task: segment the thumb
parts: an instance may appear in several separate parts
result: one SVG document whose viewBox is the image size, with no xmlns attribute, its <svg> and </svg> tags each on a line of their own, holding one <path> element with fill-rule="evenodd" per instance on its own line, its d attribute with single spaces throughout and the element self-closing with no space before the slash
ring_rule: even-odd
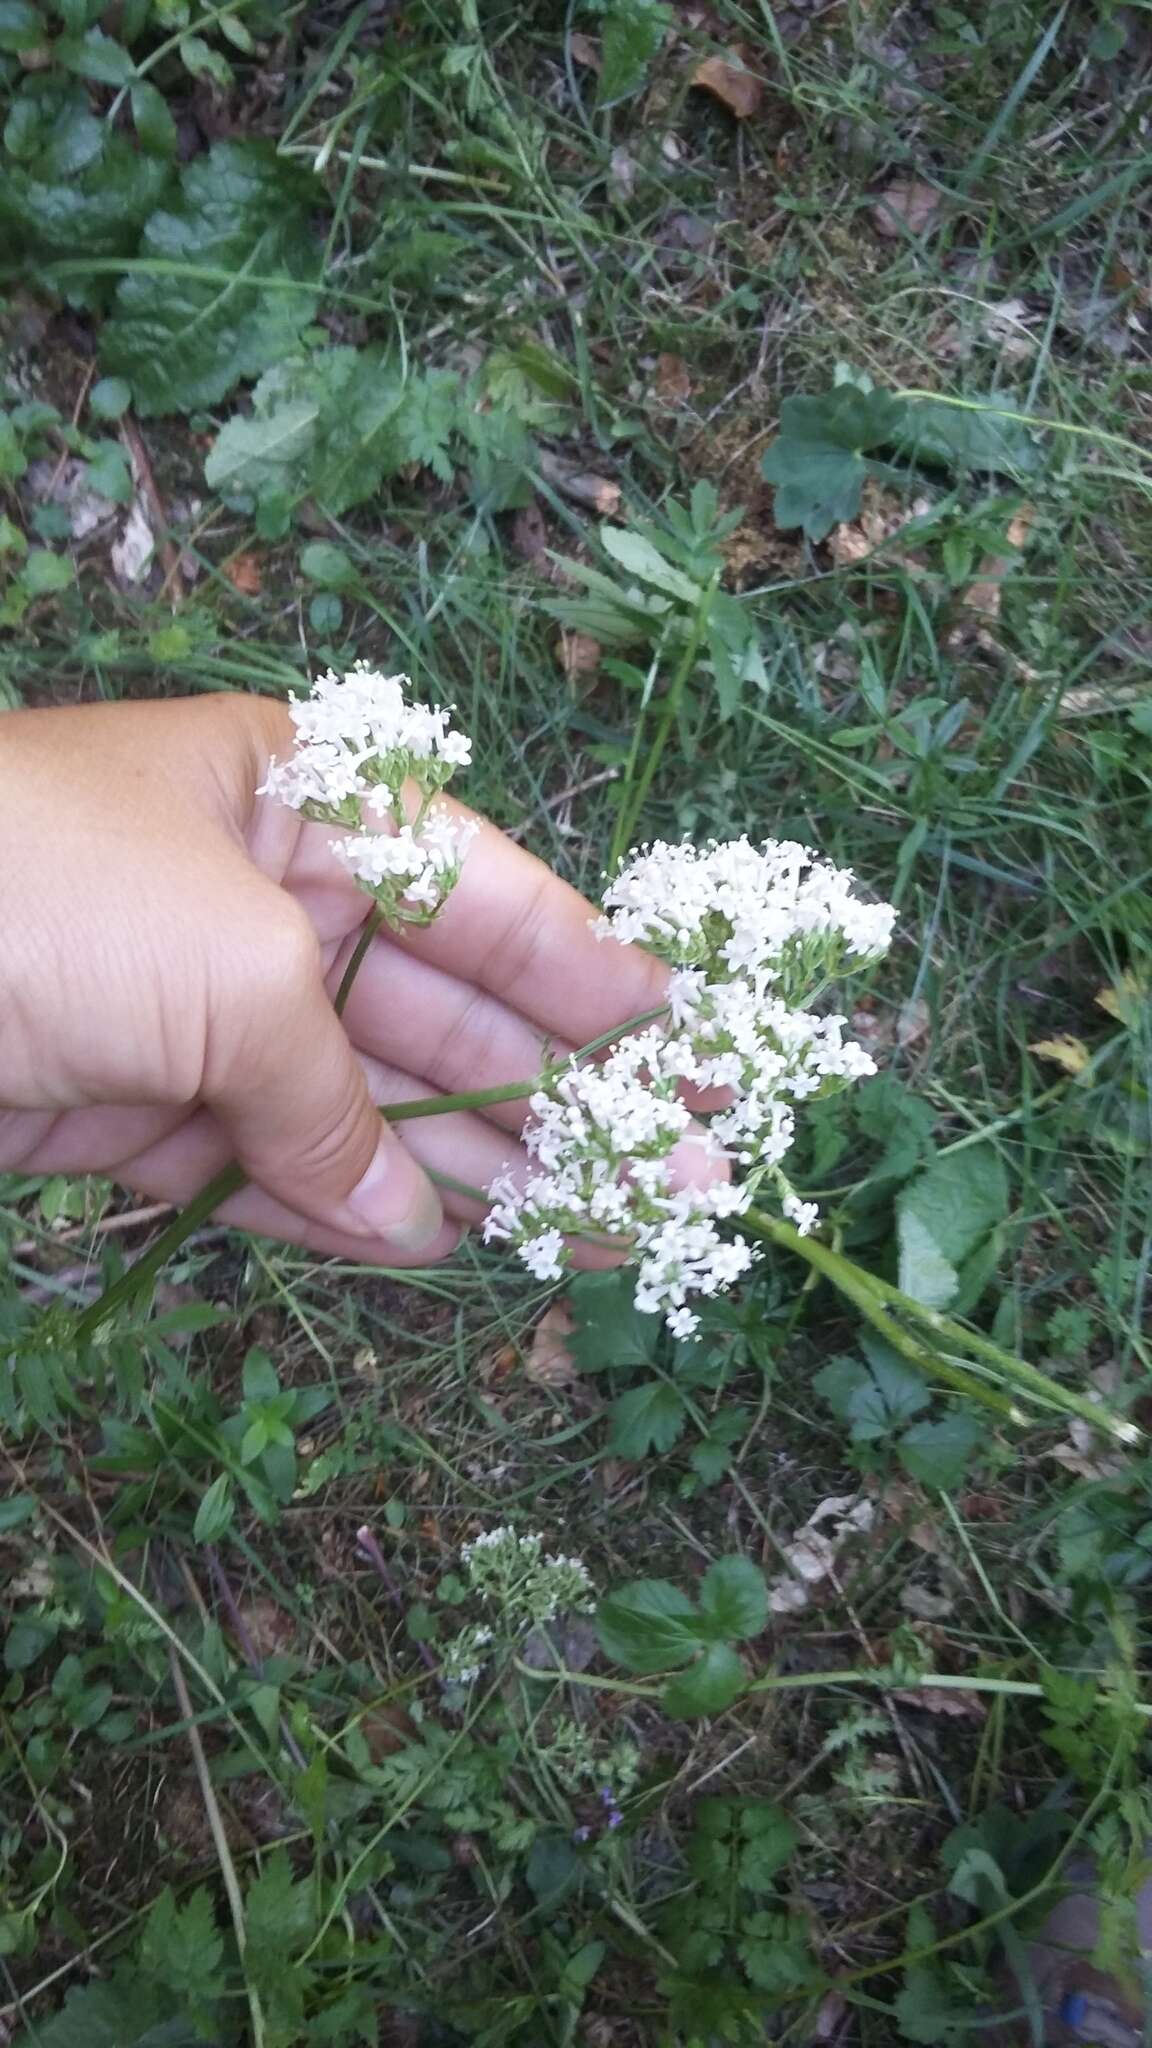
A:
<svg viewBox="0 0 1152 2048">
<path fill-rule="evenodd" d="M 277 919 L 262 919 L 255 961 L 249 952 L 244 973 L 226 972 L 222 978 L 222 1003 L 216 1008 L 203 1096 L 231 1137 L 234 1153 L 250 1180 L 297 1212 L 331 1228 L 380 1240 L 411 1256 L 433 1242 L 443 1222 L 441 1204 L 429 1180 L 373 1106 L 362 1069 L 324 987 L 319 947 L 308 919 L 281 911 Z"/>
</svg>

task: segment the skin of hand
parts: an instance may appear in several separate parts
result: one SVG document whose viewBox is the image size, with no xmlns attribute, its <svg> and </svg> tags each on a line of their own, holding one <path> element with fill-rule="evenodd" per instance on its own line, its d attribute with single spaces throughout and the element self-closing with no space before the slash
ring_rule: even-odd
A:
<svg viewBox="0 0 1152 2048">
<path fill-rule="evenodd" d="M 549 1055 L 588 1041 L 661 1003 L 667 972 L 651 955 L 594 938 L 589 904 L 486 822 L 468 852 L 461 881 L 433 926 L 373 938 L 341 1020 L 331 1001 L 372 904 L 329 855 L 330 831 L 255 793 L 271 757 L 291 754 L 293 734 L 286 708 L 268 699 L 214 695 L 203 698 L 6 713 L 0 724 L 0 1171 L 107 1174 L 150 1198 L 183 1203 L 232 1158 L 250 1182 L 220 1213 L 236 1225 L 343 1257 L 399 1266 L 443 1257 L 484 1208 L 464 1195 L 436 1193 L 425 1168 L 484 1189 L 506 1165 L 523 1170 L 523 1102 L 387 1125 L 373 1105 L 529 1081 Z M 695 1147 L 691 1178 L 724 1170 Z"/>
</svg>

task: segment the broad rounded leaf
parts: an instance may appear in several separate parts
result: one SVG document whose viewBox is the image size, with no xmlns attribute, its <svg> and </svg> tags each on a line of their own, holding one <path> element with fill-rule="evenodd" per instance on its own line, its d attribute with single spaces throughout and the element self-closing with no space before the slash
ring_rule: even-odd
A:
<svg viewBox="0 0 1152 2048">
<path fill-rule="evenodd" d="M 722 1640 L 747 1638 L 759 1634 L 766 1624 L 768 1609 L 768 1597 L 763 1572 L 746 1557 L 734 1556 L 719 1560 L 709 1569 L 700 1585 L 698 1597 L 704 1627 L 701 1632 Z"/>
<path fill-rule="evenodd" d="M 653 1673 L 681 1664 L 702 1646 L 698 1617 L 689 1598 L 669 1581 L 646 1580 L 633 1583 L 602 1601 L 597 1612 L 597 1627 L 601 1645 L 607 1655 L 637 1673 Z"/>
<path fill-rule="evenodd" d="M 70 559 L 46 549 L 31 549 L 20 572 L 21 585 L 27 594 L 34 597 L 56 593 L 69 586 L 74 580 L 74 567 Z"/>
<path fill-rule="evenodd" d="M 897 1448 L 901 1463 L 912 1476 L 926 1485 L 948 1490 L 958 1485 L 965 1476 L 973 1453 L 986 1434 L 984 1426 L 975 1416 L 956 1411 L 936 1422 L 922 1422 L 906 1432 L 899 1440 Z"/>
<path fill-rule="evenodd" d="M 123 378 L 100 378 L 93 386 L 88 399 L 89 409 L 95 418 L 105 421 L 113 421 L 119 419 L 131 404 L 131 389 Z"/>
<path fill-rule="evenodd" d="M 662 1694 L 662 1706 L 672 1718 L 695 1718 L 715 1714 L 724 1710 L 738 1698 L 747 1685 L 747 1672 L 740 1656 L 727 1643 L 715 1642 L 708 1645 L 701 1657 L 686 1670 L 669 1681 Z"/>
</svg>

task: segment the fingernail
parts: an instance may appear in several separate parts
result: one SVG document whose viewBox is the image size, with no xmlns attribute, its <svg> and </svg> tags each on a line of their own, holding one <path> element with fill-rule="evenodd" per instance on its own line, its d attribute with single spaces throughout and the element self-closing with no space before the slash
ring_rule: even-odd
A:
<svg viewBox="0 0 1152 2048">
<path fill-rule="evenodd" d="M 409 1154 L 394 1140 L 383 1136 L 371 1165 L 347 1199 L 348 1208 L 361 1229 L 385 1239 L 406 1253 L 415 1254 L 426 1248 L 438 1234 L 443 1224 L 443 1210 L 435 1191 Z"/>
</svg>

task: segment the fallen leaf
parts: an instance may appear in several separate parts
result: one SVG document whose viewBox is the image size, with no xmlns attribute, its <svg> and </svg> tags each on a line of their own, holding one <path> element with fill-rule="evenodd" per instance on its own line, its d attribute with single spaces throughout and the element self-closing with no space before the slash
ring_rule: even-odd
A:
<svg viewBox="0 0 1152 2048">
<path fill-rule="evenodd" d="M 296 1626 L 290 1614 L 269 1597 L 260 1596 L 248 1601 L 239 1601 L 237 1608 L 240 1627 L 225 1615 L 225 1626 L 245 1655 L 251 1655 L 259 1664 L 271 1657 L 289 1654 L 296 1646 Z"/>
<path fill-rule="evenodd" d="M 415 1724 L 403 1709 L 384 1703 L 373 1708 L 360 1717 L 359 1728 L 374 1764 L 406 1747 L 418 1735 Z"/>
<path fill-rule="evenodd" d="M 872 219 L 878 233 L 893 240 L 906 232 L 916 236 L 923 235 L 933 223 L 940 206 L 942 196 L 938 189 L 918 179 L 895 180 L 878 198 L 872 212 Z"/>
<path fill-rule="evenodd" d="M 254 552 L 242 552 L 231 557 L 222 566 L 222 572 L 225 577 L 239 593 L 251 596 L 259 596 L 262 590 L 262 571 L 260 558 Z"/>
<path fill-rule="evenodd" d="M 620 202 L 630 200 L 634 195 L 636 185 L 638 168 L 636 160 L 625 147 L 619 146 L 612 150 L 609 162 L 609 187 L 612 197 Z"/>
<path fill-rule="evenodd" d="M 576 30 L 569 38 L 569 46 L 572 58 L 577 63 L 591 69 L 598 74 L 602 71 L 603 60 L 599 42 Z"/>
<path fill-rule="evenodd" d="M 1059 1066 L 1070 1075 L 1077 1076 L 1083 1073 L 1089 1064 L 1091 1056 L 1087 1047 L 1081 1039 L 1070 1036 L 1031 1042 L 1028 1049 L 1039 1057 Z"/>
<path fill-rule="evenodd" d="M 686 364 L 682 358 L 674 354 L 662 353 L 657 359 L 653 383 L 654 394 L 663 402 L 669 404 L 680 404 L 686 402 L 692 394 L 692 380 Z"/>
<path fill-rule="evenodd" d="M 39 502 L 48 502 L 62 506 L 67 512 L 71 537 L 78 542 L 114 519 L 119 509 L 115 502 L 90 489 L 87 484 L 89 465 L 84 461 L 75 458 L 60 462 L 45 459 L 32 462 L 25 474 L 21 488 Z"/>
<path fill-rule="evenodd" d="M 525 1377 L 535 1385 L 558 1387 L 570 1385 L 579 1377 L 569 1344 L 575 1325 L 570 1306 L 566 1299 L 560 1299 L 549 1306 L 535 1327 L 524 1365 Z"/>
<path fill-rule="evenodd" d="M 742 45 L 732 45 L 725 54 L 705 58 L 692 73 L 691 85 L 707 91 L 729 109 L 738 120 L 747 119 L 756 113 L 763 97 L 764 81 L 746 66 Z"/>
<path fill-rule="evenodd" d="M 136 498 L 130 510 L 120 537 L 110 548 L 110 559 L 113 572 L 122 586 L 127 587 L 139 583 L 145 575 L 155 551 L 155 538 L 140 500 Z"/>
<path fill-rule="evenodd" d="M 782 1555 L 790 1569 L 769 1586 L 769 1608 L 774 1614 L 798 1613 L 808 1605 L 808 1588 L 831 1575 L 842 1544 L 850 1535 L 869 1532 L 875 1519 L 875 1505 L 871 1500 L 846 1495 L 828 1497 L 815 1508 L 806 1523 L 794 1531 L 792 1541 L 782 1547 Z M 817 1525 L 838 1518 L 831 1534 L 827 1534 Z"/>
<path fill-rule="evenodd" d="M 921 1620 L 932 1621 L 943 1619 L 951 1615 L 954 1609 L 954 1601 L 946 1595 L 933 1593 L 926 1588 L 915 1584 L 910 1584 L 901 1589 L 900 1603 L 906 1612 Z"/>
<path fill-rule="evenodd" d="M 563 630 L 555 645 L 555 652 L 561 668 L 570 679 L 595 673 L 599 668 L 602 651 L 601 644 L 591 636 Z"/>
<path fill-rule="evenodd" d="M 921 997 L 907 999 L 902 1005 L 897 1015 L 895 1034 L 897 1045 L 906 1049 L 921 1042 L 929 1035 L 931 1015 L 927 1002 Z"/>
<path fill-rule="evenodd" d="M 1097 992 L 1094 998 L 1095 1005 L 1116 1021 L 1130 1028 L 1134 1025 L 1140 1004 L 1146 999 L 1152 986 L 1129 968 L 1123 972 L 1116 983 Z"/>
<path fill-rule="evenodd" d="M 986 1707 L 975 1693 L 952 1690 L 940 1687 L 926 1686 L 897 1690 L 887 1696 L 895 1702 L 937 1715 L 981 1721 L 986 1718 Z"/>
</svg>

